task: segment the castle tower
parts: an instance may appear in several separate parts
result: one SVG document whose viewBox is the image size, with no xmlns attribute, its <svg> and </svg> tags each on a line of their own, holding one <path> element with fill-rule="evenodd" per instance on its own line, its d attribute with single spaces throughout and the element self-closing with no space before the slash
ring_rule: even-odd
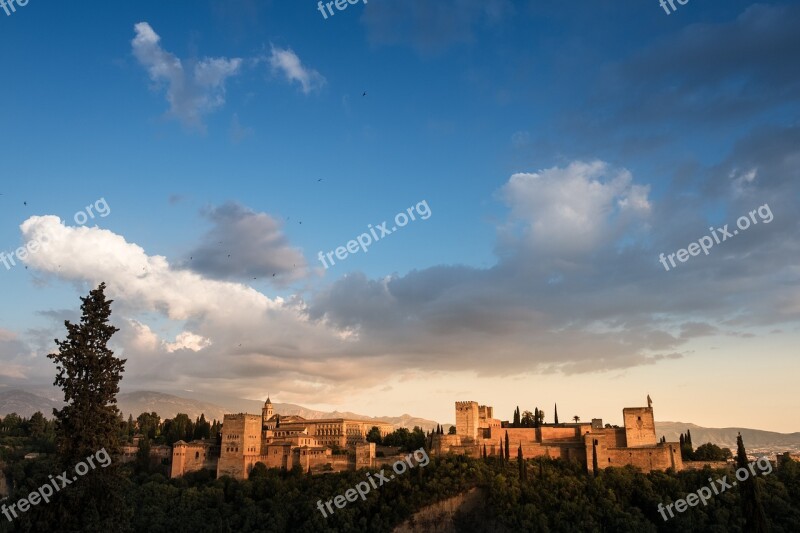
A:
<svg viewBox="0 0 800 533">
<path fill-rule="evenodd" d="M 262 410 L 262 425 L 265 429 L 269 420 L 274 414 L 274 409 L 269 397 L 268 397 Z"/>
<path fill-rule="evenodd" d="M 477 402 L 471 401 L 462 401 L 460 402 L 455 402 L 456 418 L 456 434 L 462 437 L 476 439 L 478 435 L 479 417 L 479 407 Z"/>
<path fill-rule="evenodd" d="M 626 443 L 627 447 L 653 446 L 657 445 L 657 440 L 655 428 L 653 407 L 639 407 L 637 408 L 623 408 L 623 415 L 626 437 Z"/>
</svg>

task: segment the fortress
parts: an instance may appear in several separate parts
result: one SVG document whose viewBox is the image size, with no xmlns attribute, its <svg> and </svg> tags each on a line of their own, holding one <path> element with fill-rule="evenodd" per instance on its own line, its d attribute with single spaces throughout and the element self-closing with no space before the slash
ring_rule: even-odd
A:
<svg viewBox="0 0 800 533">
<path fill-rule="evenodd" d="M 528 428 L 512 427 L 506 422 L 493 418 L 493 408 L 473 401 L 455 402 L 456 435 L 433 435 L 432 453 L 438 455 L 449 453 L 463 454 L 474 457 L 481 457 L 485 449 L 486 456 L 500 456 L 507 436 L 514 457 L 517 450 L 521 445 L 524 459 L 544 456 L 579 462 L 590 472 L 610 466 L 618 467 L 632 465 L 646 472 L 670 469 L 683 470 L 679 442 L 658 442 L 656 435 L 653 410 L 648 397 L 648 407 L 631 407 L 623 409 L 624 428 L 604 426 L 601 419 L 594 419 L 589 423 L 539 424 L 539 427 Z"/>
<path fill-rule="evenodd" d="M 324 419 L 308 420 L 299 416 L 281 416 L 275 413 L 271 402 L 268 397 L 260 415 L 246 414 L 226 414 L 223 419 L 221 444 L 217 446 L 205 441 L 196 441 L 189 443 L 179 441 L 174 444 L 170 477 L 179 477 L 189 472 L 205 469 L 216 471 L 217 477 L 225 475 L 240 479 L 247 479 L 254 465 L 260 462 L 268 467 L 290 469 L 298 465 L 305 471 L 334 471 L 374 466 L 375 456 L 375 444 L 366 442 L 366 436 L 372 427 L 378 427 L 382 437 L 392 432 L 395 428 L 390 424 L 372 421 L 340 419 Z M 343 455 L 334 454 L 341 451 L 351 453 Z"/>
<path fill-rule="evenodd" d="M 338 418 L 307 420 L 299 416 L 281 416 L 275 413 L 268 397 L 260 415 L 238 413 L 224 415 L 220 444 L 206 440 L 190 442 L 178 441 L 173 445 L 170 477 L 180 477 L 187 473 L 203 469 L 240 479 L 247 479 L 254 465 L 259 462 L 270 468 L 291 469 L 298 466 L 305 471 L 317 472 L 349 470 L 376 466 L 376 444 L 366 442 L 367 433 L 376 426 L 383 438 L 395 429 L 388 423 Z M 493 408 L 473 401 L 455 402 L 456 433 L 452 435 L 431 434 L 430 453 L 434 455 L 453 453 L 474 457 L 499 456 L 504 452 L 506 435 L 514 457 L 520 445 L 525 459 L 544 456 L 579 462 L 590 472 L 610 466 L 618 467 L 632 465 L 646 472 L 665 469 L 683 470 L 679 442 L 659 442 L 656 436 L 653 410 L 648 396 L 648 407 L 623 408 L 624 427 L 604 426 L 601 419 L 594 419 L 589 423 L 540 424 L 536 427 L 517 427 L 493 417 Z"/>
</svg>

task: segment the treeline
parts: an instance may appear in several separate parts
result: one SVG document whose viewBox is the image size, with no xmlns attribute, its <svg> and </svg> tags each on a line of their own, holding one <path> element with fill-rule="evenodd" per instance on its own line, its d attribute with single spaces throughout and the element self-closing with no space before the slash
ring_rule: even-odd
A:
<svg viewBox="0 0 800 533">
<path fill-rule="evenodd" d="M 711 443 L 707 443 L 700 446 L 695 450 L 693 446 L 690 429 L 685 434 L 681 433 L 679 438 L 681 454 L 683 460 L 696 461 L 728 461 L 733 459 L 733 452 L 728 448 L 723 448 Z"/>
<path fill-rule="evenodd" d="M 426 506 L 461 493 L 476 486 L 482 489 L 482 503 L 470 512 L 455 515 L 458 532 L 570 532 L 577 531 L 654 532 L 713 531 L 739 532 L 756 531 L 745 524 L 748 502 L 744 486 L 735 487 L 711 498 L 706 506 L 698 505 L 664 522 L 657 505 L 670 503 L 709 484 L 708 479 L 732 478 L 730 471 L 709 469 L 674 473 L 656 472 L 644 474 L 631 467 L 607 469 L 592 477 L 577 463 L 543 458 L 521 461 L 490 457 L 484 460 L 452 455 L 433 459 L 427 467 L 414 469 L 369 493 L 365 501 L 358 499 L 325 519 L 317 509 L 317 502 L 331 499 L 366 479 L 366 470 L 310 476 L 298 468 L 290 472 L 257 467 L 249 480 L 239 481 L 226 477 L 215 480 L 211 472 L 199 472 L 171 481 L 160 475 L 135 474 L 130 469 L 122 487 L 126 506 L 132 510 L 129 523 L 119 525 L 118 531 L 276 532 L 388 532 Z M 800 463 L 789 461 L 771 473 L 754 479 L 768 529 L 775 532 L 800 531 Z M 60 531 L 47 514 L 33 509 L 11 524 L 0 524 L 0 531 Z M 33 491 L 56 468 L 46 460 L 26 461 L 18 495 Z"/>
<path fill-rule="evenodd" d="M 382 438 L 378 427 L 373 426 L 368 433 L 366 439 L 369 442 L 373 442 L 380 445 L 400 447 L 401 451 L 408 452 L 424 447 L 429 441 L 429 437 L 432 433 L 426 434 L 421 427 L 416 426 L 410 431 L 406 428 L 398 428 L 393 432 L 383 437 Z"/>
<path fill-rule="evenodd" d="M 187 414 L 179 413 L 174 418 L 162 420 L 156 412 L 141 414 L 134 420 L 131 414 L 124 426 L 125 437 L 131 438 L 136 434 L 140 434 L 154 444 L 171 445 L 180 440 L 188 442 L 201 439 L 218 438 L 222 425 L 215 418 L 212 422 L 208 422 L 203 413 L 193 421 Z"/>
<path fill-rule="evenodd" d="M 127 421 L 118 416 L 118 437 L 121 442 L 131 442 L 134 436 L 140 435 L 149 440 L 152 444 L 171 445 L 179 440 L 190 441 L 198 439 L 218 438 L 222 425 L 215 419 L 211 422 L 207 421 L 203 413 L 193 421 L 187 414 L 178 414 L 174 418 L 162 420 L 156 412 L 140 414 L 135 420 L 130 414 Z M 26 446 L 30 448 L 42 448 L 34 451 L 47 452 L 55 451 L 53 447 L 56 431 L 55 421 L 47 418 L 38 411 L 29 418 L 20 417 L 17 413 L 12 413 L 0 418 L 0 444 L 12 446 L 22 444 L 24 438 Z"/>
</svg>

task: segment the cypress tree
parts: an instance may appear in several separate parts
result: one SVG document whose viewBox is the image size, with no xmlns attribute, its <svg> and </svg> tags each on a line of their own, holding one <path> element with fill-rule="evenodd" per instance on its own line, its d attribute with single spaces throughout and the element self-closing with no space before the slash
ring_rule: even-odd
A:
<svg viewBox="0 0 800 533">
<path fill-rule="evenodd" d="M 55 362 L 57 371 L 54 384 L 63 390 L 65 406 L 53 412 L 56 421 L 57 449 L 60 466 L 65 470 L 72 471 L 76 464 L 91 456 L 97 457 L 99 463 L 103 449 L 111 460 L 108 466 L 95 468 L 58 493 L 59 504 L 48 505 L 46 513 L 55 512 L 59 529 L 70 531 L 106 531 L 113 532 L 125 530 L 132 514 L 125 501 L 122 486 L 123 480 L 118 468 L 121 449 L 117 424 L 119 414 L 116 399 L 126 360 L 116 358 L 106 344 L 119 329 L 109 324 L 112 301 L 105 298 L 105 282 L 82 299 L 80 324 L 64 321 L 68 336 L 64 341 L 55 340 L 59 352 L 46 356 Z"/>
<path fill-rule="evenodd" d="M 557 404 L 554 404 L 554 422 L 555 424 L 559 424 L 558 416 L 557 411 Z"/>
<path fill-rule="evenodd" d="M 505 433 L 505 455 L 506 459 L 510 461 L 510 455 L 509 438 L 507 430 Z"/>
<path fill-rule="evenodd" d="M 518 449 L 518 455 L 519 477 L 520 480 L 523 481 L 526 479 L 526 471 L 524 462 L 523 458 L 523 454 L 522 447 L 520 442 Z"/>
<path fill-rule="evenodd" d="M 539 427 L 539 419 L 540 417 L 538 407 L 536 407 L 534 413 L 534 427 Z"/>
<path fill-rule="evenodd" d="M 516 427 L 514 428 L 520 427 L 520 411 L 518 405 L 514 411 L 512 427 Z"/>
<path fill-rule="evenodd" d="M 765 533 L 769 531 L 769 526 L 763 506 L 761 493 L 761 489 L 755 476 L 749 476 L 745 481 L 741 482 L 742 498 L 741 500 L 745 524 L 744 530 L 748 533 Z M 747 467 L 749 463 L 741 434 L 739 433 L 737 437 L 737 456 L 736 461 L 737 467 L 745 469 L 750 475 L 750 472 Z"/>
<path fill-rule="evenodd" d="M 687 429 L 686 440 L 688 444 L 691 448 L 693 451 L 693 445 L 692 441 L 691 434 L 690 430 Z"/>
<path fill-rule="evenodd" d="M 483 459 L 486 460 L 487 458 L 487 452 L 486 445 L 484 442 L 483 449 Z"/>
<path fill-rule="evenodd" d="M 500 442 L 499 449 L 499 453 L 501 461 L 502 462 L 504 461 L 503 448 L 503 444 L 502 437 L 499 442 Z"/>
</svg>

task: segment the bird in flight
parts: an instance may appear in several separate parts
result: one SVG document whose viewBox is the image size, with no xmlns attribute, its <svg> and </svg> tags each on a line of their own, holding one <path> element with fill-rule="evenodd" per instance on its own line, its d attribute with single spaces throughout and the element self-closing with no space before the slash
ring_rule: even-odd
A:
<svg viewBox="0 0 800 533">
<path fill-rule="evenodd" d="M 24 201 L 23 203 L 26 207 L 27 205 L 27 201 Z"/>
<path fill-rule="evenodd" d="M 366 97 L 367 93 L 365 90 L 362 95 L 363 98 L 365 95 Z"/>
<path fill-rule="evenodd" d="M 321 182 L 324 180 L 321 178 L 316 181 Z"/>
</svg>

